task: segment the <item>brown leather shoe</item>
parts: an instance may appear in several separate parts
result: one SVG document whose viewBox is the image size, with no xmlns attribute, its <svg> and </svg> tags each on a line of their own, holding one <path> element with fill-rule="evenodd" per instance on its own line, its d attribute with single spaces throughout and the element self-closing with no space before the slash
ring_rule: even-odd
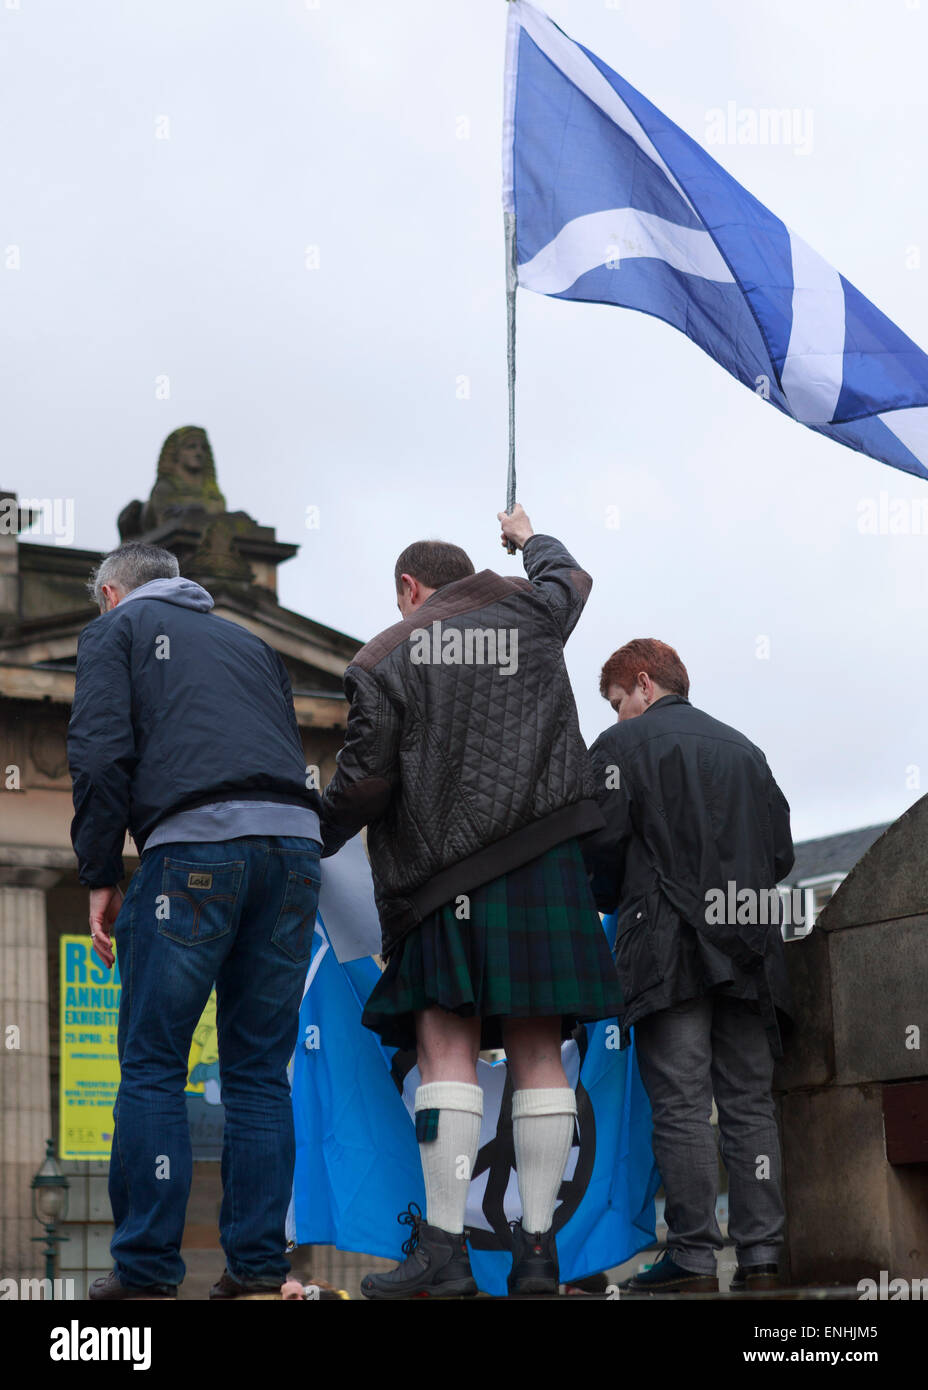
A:
<svg viewBox="0 0 928 1390">
<path fill-rule="evenodd" d="M 241 1282 L 236 1280 L 226 1269 L 218 1281 L 210 1289 L 209 1296 L 210 1300 L 225 1300 L 241 1298 L 254 1299 L 282 1299 L 282 1287 L 286 1278 L 250 1280 Z"/>
<path fill-rule="evenodd" d="M 115 1269 L 108 1274 L 93 1281 L 88 1289 L 88 1298 L 92 1301 L 109 1301 L 141 1299 L 150 1300 L 177 1299 L 177 1286 L 164 1284 L 141 1286 L 129 1286 L 122 1283 Z"/>
</svg>

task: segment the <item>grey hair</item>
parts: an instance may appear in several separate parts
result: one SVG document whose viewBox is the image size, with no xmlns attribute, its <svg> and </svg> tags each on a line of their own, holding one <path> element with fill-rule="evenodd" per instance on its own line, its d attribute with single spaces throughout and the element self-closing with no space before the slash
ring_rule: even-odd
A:
<svg viewBox="0 0 928 1390">
<path fill-rule="evenodd" d="M 89 579 L 87 589 L 98 608 L 103 604 L 103 584 L 114 585 L 128 592 L 154 579 L 178 577 L 180 572 L 177 557 L 170 552 L 160 547 L 139 542 L 128 542 L 106 555 Z"/>
</svg>

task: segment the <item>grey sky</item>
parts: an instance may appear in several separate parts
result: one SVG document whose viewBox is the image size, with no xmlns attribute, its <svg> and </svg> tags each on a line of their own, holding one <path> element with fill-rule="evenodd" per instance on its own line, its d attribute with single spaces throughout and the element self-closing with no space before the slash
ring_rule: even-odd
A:
<svg viewBox="0 0 928 1390">
<path fill-rule="evenodd" d="M 225 498 L 303 549 L 280 573 L 282 602 L 363 639 L 396 619 L 391 566 L 409 540 L 435 534 L 465 545 L 477 566 L 522 572 L 499 546 L 495 515 L 505 497 L 506 419 L 500 140 L 504 0 L 214 0 L 18 0 L 0 0 L 4 211 L 0 220 L 5 448 L 0 485 L 25 495 L 75 498 L 75 546 L 111 548 L 120 507 L 149 492 L 162 439 L 182 423 L 208 429 Z M 926 485 L 823 439 L 771 410 L 667 325 L 621 309 L 554 301 L 519 291 L 518 493 L 537 529 L 559 535 L 594 577 L 593 596 L 567 650 L 584 732 L 590 740 L 613 716 L 596 691 L 602 659 L 630 636 L 656 635 L 675 644 L 691 672 L 693 702 L 741 728 L 763 748 L 791 803 L 797 839 L 895 817 L 928 788 L 924 701 L 928 663 L 924 634 L 928 534 L 861 535 L 858 510 L 869 499 L 928 501 Z M 547 13 L 704 144 L 714 109 L 799 111 L 798 142 L 708 145 L 721 163 L 924 347 L 928 344 L 928 202 L 924 174 L 928 0 L 678 0 L 548 0 Z M 320 528 L 306 529 L 306 507 L 319 507 Z M 169 377 L 170 399 L 155 398 L 159 376 Z"/>
</svg>

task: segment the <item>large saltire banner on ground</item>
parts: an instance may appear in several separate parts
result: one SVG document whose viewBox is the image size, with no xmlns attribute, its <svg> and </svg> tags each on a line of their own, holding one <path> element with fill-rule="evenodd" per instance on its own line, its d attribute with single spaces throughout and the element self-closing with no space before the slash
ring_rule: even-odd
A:
<svg viewBox="0 0 928 1390">
<path fill-rule="evenodd" d="M 65 1159 L 104 1160 L 110 1158 L 113 1107 L 119 1083 L 117 1029 L 121 987 L 118 958 L 112 969 L 105 968 L 93 951 L 89 935 L 63 935 L 60 939 L 60 1027 L 59 1156 Z M 216 1046 L 215 995 L 213 991 L 195 1032 L 190 1055 L 186 1096 L 195 1158 L 219 1158 L 223 1119 L 218 1082 L 218 1050 Z"/>
<path fill-rule="evenodd" d="M 411 1200 L 425 1210 L 424 1190 L 413 1118 L 414 1093 L 419 1082 L 415 1054 L 386 1049 L 360 1022 L 365 1002 L 380 974 L 373 958 L 339 963 L 320 915 L 301 1010 L 299 1040 L 293 1063 L 292 1083 L 297 1146 L 293 1197 L 287 1234 L 298 1244 L 330 1244 L 342 1249 L 399 1259 L 407 1229 L 396 1222 Z M 563 1049 L 564 1067 L 577 1092 L 578 1124 L 554 1219 L 563 1282 L 616 1266 L 653 1242 L 655 1230 L 654 1198 L 659 1182 L 652 1155 L 650 1110 L 632 1047 L 619 1051 L 617 1026 L 606 1022 L 582 1026 Z M 503 1295 L 511 1263 L 509 1223 L 521 1215 L 513 1147 L 511 1108 L 512 1089 L 505 1064 L 479 1061 L 477 1074 L 484 1091 L 484 1117 L 466 1217 L 474 1276 L 483 1291 Z"/>
</svg>

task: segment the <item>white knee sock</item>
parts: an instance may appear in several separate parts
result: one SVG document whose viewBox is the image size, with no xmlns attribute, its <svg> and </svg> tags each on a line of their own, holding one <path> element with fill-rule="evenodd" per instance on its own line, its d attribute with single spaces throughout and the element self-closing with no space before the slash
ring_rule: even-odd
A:
<svg viewBox="0 0 928 1390">
<path fill-rule="evenodd" d="M 575 1092 L 569 1088 L 520 1089 L 514 1093 L 512 1109 L 515 1158 L 523 1213 L 522 1222 L 524 1231 L 533 1234 L 546 1232 L 552 1224 L 557 1194 L 563 1178 L 574 1132 L 576 1109 Z"/>
<path fill-rule="evenodd" d="M 416 1128 L 425 1183 L 428 1223 L 448 1232 L 462 1233 L 468 1190 L 478 1151 L 483 1105 L 483 1092 L 479 1086 L 448 1081 L 428 1083 L 417 1088 L 415 1096 Z"/>
</svg>

